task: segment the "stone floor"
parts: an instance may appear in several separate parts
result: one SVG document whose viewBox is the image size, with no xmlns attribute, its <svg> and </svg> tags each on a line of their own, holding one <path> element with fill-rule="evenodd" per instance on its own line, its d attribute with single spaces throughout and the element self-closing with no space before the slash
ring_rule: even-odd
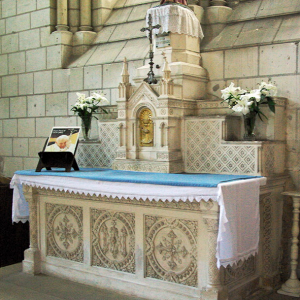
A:
<svg viewBox="0 0 300 300">
<path fill-rule="evenodd" d="M 120 294 L 109 290 L 99 289 L 85 285 L 44 275 L 40 275 L 34 276 L 22 273 L 21 270 L 21 264 L 17 264 L 9 266 L 0 269 L 0 300 L 117 300 L 142 300 L 144 299 L 126 295 Z M 299 298 L 285 296 L 274 293 L 274 294 L 254 299 L 257 300 L 295 300 Z"/>
</svg>

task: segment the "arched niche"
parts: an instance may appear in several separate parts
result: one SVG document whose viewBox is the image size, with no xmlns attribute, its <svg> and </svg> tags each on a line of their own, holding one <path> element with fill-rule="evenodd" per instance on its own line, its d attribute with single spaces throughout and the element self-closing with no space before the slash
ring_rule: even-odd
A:
<svg viewBox="0 0 300 300">
<path fill-rule="evenodd" d="M 139 142 L 139 146 L 142 147 L 153 147 L 154 143 L 154 124 L 152 119 L 153 115 L 153 114 L 152 110 L 148 107 L 143 107 L 139 110 L 138 115 L 138 123 L 139 131 L 138 129 Z"/>
</svg>

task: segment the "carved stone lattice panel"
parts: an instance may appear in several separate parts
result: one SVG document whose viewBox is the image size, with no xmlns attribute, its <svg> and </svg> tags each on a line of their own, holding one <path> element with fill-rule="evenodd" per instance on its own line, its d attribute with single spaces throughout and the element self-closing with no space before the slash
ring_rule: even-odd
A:
<svg viewBox="0 0 300 300">
<path fill-rule="evenodd" d="M 196 173 L 243 174 L 251 174 L 256 175 L 258 171 L 257 166 L 258 154 L 256 146 L 248 145 L 239 145 L 221 144 L 221 130 L 222 122 L 219 120 L 212 120 L 199 119 L 195 120 L 186 120 L 186 137 L 185 139 L 186 143 L 185 172 Z"/>
<path fill-rule="evenodd" d="M 82 234 L 83 222 L 83 215 L 81 207 L 56 204 L 46 203 L 46 213 L 47 235 L 47 255 L 66 259 L 79 262 L 83 262 L 83 238 Z"/>
<path fill-rule="evenodd" d="M 260 208 L 262 211 L 262 221 L 261 219 L 262 225 L 262 230 L 261 236 L 262 234 L 262 247 L 263 263 L 264 261 L 263 268 L 264 274 L 265 276 L 272 275 L 274 266 L 277 266 L 274 260 L 272 253 L 272 242 L 270 238 L 271 238 L 272 234 L 272 205 L 271 194 L 265 194 L 261 199 L 261 203 Z"/>
<path fill-rule="evenodd" d="M 265 175 L 270 175 L 274 173 L 274 169 L 275 155 L 275 145 L 269 144 L 271 145 L 264 145 L 265 163 Z"/>
<path fill-rule="evenodd" d="M 135 273 L 135 218 L 134 214 L 129 213 L 108 211 L 105 210 L 91 209 L 91 219 L 92 241 L 92 265 L 124 272 Z"/>
<path fill-rule="evenodd" d="M 99 129 L 100 143 L 79 143 L 78 149 L 76 157 L 79 167 L 105 167 L 110 168 L 112 165 L 112 163 L 116 156 L 118 145 L 119 147 L 119 131 L 116 123 L 110 123 L 106 124 L 104 123 L 99 125 Z"/>
<path fill-rule="evenodd" d="M 235 282 L 240 281 L 244 278 L 252 275 L 255 274 L 256 270 L 256 257 L 252 256 L 247 259 L 247 260 L 243 261 L 239 261 L 238 264 L 233 266 L 234 267 L 228 266 L 226 267 L 224 273 L 224 277 L 223 284 L 231 284 Z"/>
<path fill-rule="evenodd" d="M 149 216 L 149 215 L 145 217 L 146 261 L 146 277 L 149 277 L 181 284 L 196 287 L 198 282 L 197 273 L 197 241 L 198 223 L 197 221 Z"/>
</svg>

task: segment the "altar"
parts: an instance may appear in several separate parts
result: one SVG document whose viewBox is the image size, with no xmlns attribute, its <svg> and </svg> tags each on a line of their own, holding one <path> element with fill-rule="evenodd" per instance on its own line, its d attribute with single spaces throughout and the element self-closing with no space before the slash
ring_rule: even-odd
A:
<svg viewBox="0 0 300 300">
<path fill-rule="evenodd" d="M 11 185 L 14 189 L 15 221 L 26 219 L 26 210 L 20 210 L 24 195 L 29 204 L 30 216 L 30 248 L 26 250 L 22 271 L 33 274 L 44 273 L 99 287 L 109 288 L 148 299 L 206 299 L 245 299 L 248 294 L 262 285 L 270 286 L 278 280 L 279 272 L 274 265 L 269 265 L 274 259 L 279 263 L 279 254 L 275 250 L 280 244 L 280 224 L 269 224 L 280 215 L 281 202 L 269 196 L 278 192 L 278 182 L 269 181 L 266 186 L 264 177 L 242 175 L 190 174 L 164 174 L 120 171 L 105 169 L 84 169 L 68 173 L 60 170 L 37 173 L 32 170 L 17 171 L 12 180 Z"/>
<path fill-rule="evenodd" d="M 81 171 L 64 172 L 60 170 L 48 170 L 37 173 L 32 170 L 17 171 L 11 182 L 14 193 L 14 222 L 30 219 L 30 248 L 25 251 L 22 271 L 33 274 L 48 274 L 99 287 L 107 288 L 151 300 L 245 300 L 278 287 L 280 279 L 281 244 L 283 192 L 286 184 L 285 163 L 286 136 L 285 129 L 285 99 L 276 98 L 276 114 L 268 114 L 268 121 L 257 125 L 257 140 L 244 140 L 241 116 L 232 114 L 226 106 L 218 101 L 207 100 L 207 84 L 209 80 L 207 72 L 201 65 L 200 44 L 203 36 L 195 5 L 193 11 L 187 7 L 170 3 L 164 7 L 153 7 L 147 11 L 147 25 L 140 30 L 149 32 L 150 49 L 149 56 L 150 62 L 133 70 L 124 59 L 115 106 L 109 108 L 111 114 L 103 118 L 99 115 L 97 143 L 87 141 L 79 144 L 76 159 Z M 159 29 L 155 50 L 152 40 L 153 28 Z M 177 18 L 186 20 L 178 27 Z M 158 64 L 154 75 L 153 60 Z M 130 79 L 129 68 L 134 78 Z"/>
</svg>

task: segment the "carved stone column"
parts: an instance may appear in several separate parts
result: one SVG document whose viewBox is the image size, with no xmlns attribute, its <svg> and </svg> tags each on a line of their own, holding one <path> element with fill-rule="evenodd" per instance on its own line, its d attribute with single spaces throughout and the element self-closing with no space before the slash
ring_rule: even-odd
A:
<svg viewBox="0 0 300 300">
<path fill-rule="evenodd" d="M 56 27 L 57 31 L 68 31 L 68 0 L 57 0 L 57 25 Z"/>
<path fill-rule="evenodd" d="M 38 215 L 37 205 L 39 196 L 35 188 L 27 187 L 29 186 L 24 186 L 23 191 L 26 199 L 29 205 L 29 211 L 30 233 L 30 245 L 29 249 L 25 250 L 24 254 L 23 267 L 23 272 L 31 274 L 39 274 L 41 271 L 41 262 L 40 251 L 38 245 L 38 219 L 37 215 Z"/>
<path fill-rule="evenodd" d="M 202 294 L 205 299 L 213 299 L 211 300 L 218 299 L 226 299 L 226 295 L 227 291 L 222 288 L 220 278 L 220 271 L 217 267 L 216 249 L 217 245 L 218 227 L 218 219 L 204 218 L 204 223 L 206 224 L 208 233 L 208 238 L 209 256 L 208 260 L 209 264 L 208 277 L 208 283 L 206 289 L 202 291 Z"/>
<path fill-rule="evenodd" d="M 91 18 L 91 0 L 81 0 L 80 3 L 80 31 L 91 31 L 92 29 L 91 23 L 92 25 Z"/>
<path fill-rule="evenodd" d="M 300 192 L 285 192 L 284 195 L 292 196 L 293 200 L 293 218 L 292 235 L 291 258 L 291 273 L 290 277 L 282 286 L 278 293 L 295 297 L 300 297 L 300 282 L 297 276 L 296 271 L 298 263 L 299 250 L 298 246 L 299 240 L 298 238 L 299 234 L 299 225 L 300 203 Z"/>
</svg>

